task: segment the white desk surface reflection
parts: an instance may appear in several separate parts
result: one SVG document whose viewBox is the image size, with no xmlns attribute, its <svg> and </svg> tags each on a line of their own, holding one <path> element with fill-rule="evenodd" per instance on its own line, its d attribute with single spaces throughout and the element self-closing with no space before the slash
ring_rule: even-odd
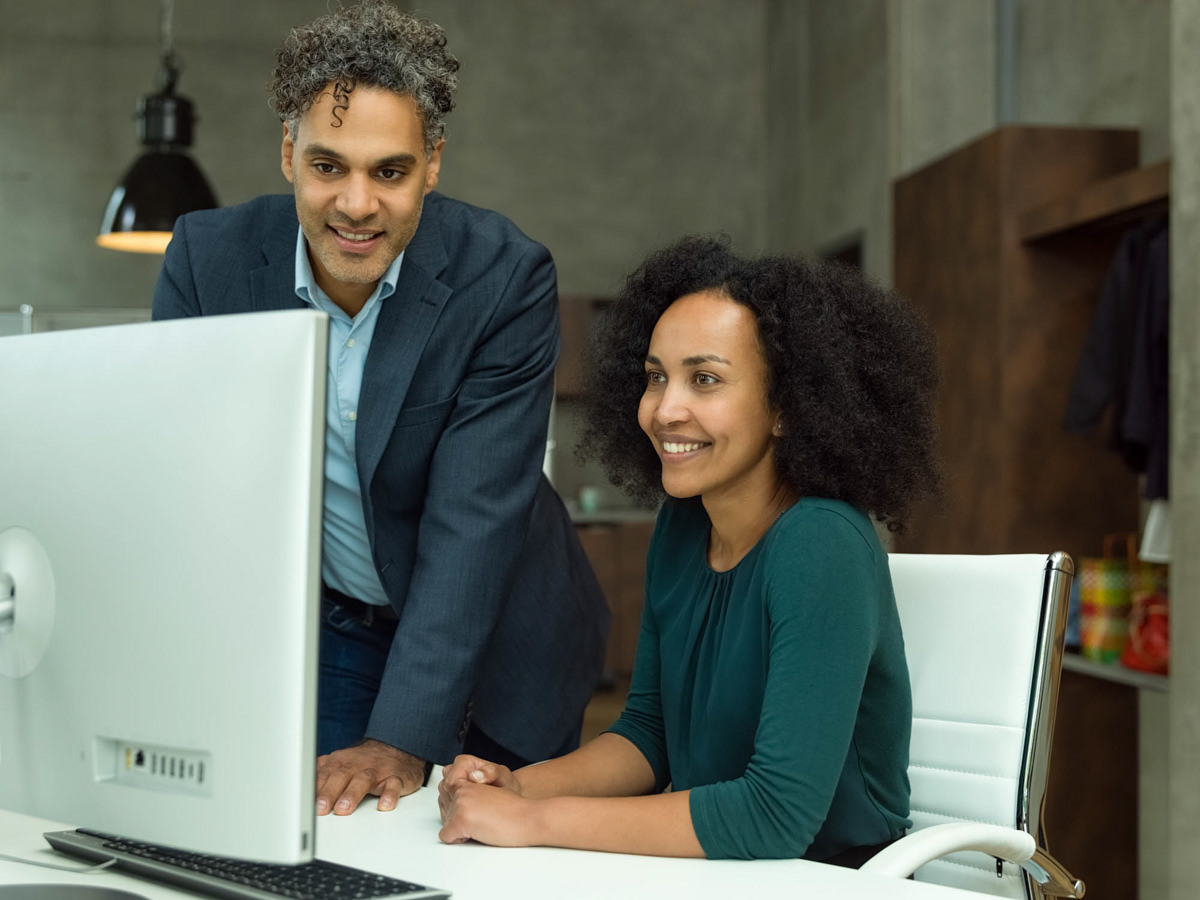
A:
<svg viewBox="0 0 1200 900">
<path fill-rule="evenodd" d="M 371 797 L 351 817 L 323 817 L 318 820 L 317 845 L 319 857 L 450 891 L 456 900 L 564 900 L 667 898 L 737 900 L 748 897 L 810 898 L 845 898 L 849 900 L 945 900 L 983 896 L 971 892 L 880 876 L 799 860 L 745 862 L 670 859 L 542 848 L 501 849 L 476 844 L 444 845 L 437 838 L 439 823 L 435 788 L 427 788 L 404 800 L 395 812 L 379 813 Z M 80 875 L 0 860 L 0 885 L 54 883 L 100 886 L 130 891 L 152 900 L 196 896 L 112 871 Z M 0 810 L 0 854 L 69 865 L 74 861 L 49 849 L 41 833 L 69 826 Z"/>
</svg>

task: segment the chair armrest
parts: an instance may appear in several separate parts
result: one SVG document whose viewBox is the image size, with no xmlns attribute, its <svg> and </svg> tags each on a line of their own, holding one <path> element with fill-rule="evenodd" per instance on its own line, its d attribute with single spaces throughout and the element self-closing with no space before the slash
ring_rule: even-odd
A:
<svg viewBox="0 0 1200 900">
<path fill-rule="evenodd" d="M 1083 898 L 1085 890 L 1084 883 L 1070 875 L 1060 864 L 1037 846 L 1033 837 L 1025 832 L 1002 826 L 966 823 L 949 823 L 929 827 L 913 832 L 885 848 L 861 866 L 861 870 L 905 879 L 921 866 L 950 853 L 967 850 L 978 851 L 1020 866 L 1039 884 L 1045 895 Z"/>
<path fill-rule="evenodd" d="M 951 823 L 928 827 L 912 832 L 881 851 L 861 866 L 862 870 L 903 878 L 907 877 L 922 865 L 953 852 L 964 850 L 977 850 L 1019 865 L 1032 857 L 1037 845 L 1034 838 L 1026 832 L 1000 826 L 965 823 Z"/>
</svg>

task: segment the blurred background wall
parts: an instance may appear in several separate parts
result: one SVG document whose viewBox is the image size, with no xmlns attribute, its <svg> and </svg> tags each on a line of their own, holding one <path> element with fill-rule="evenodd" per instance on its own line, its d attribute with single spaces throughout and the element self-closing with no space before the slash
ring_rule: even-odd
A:
<svg viewBox="0 0 1200 900">
<path fill-rule="evenodd" d="M 611 293 L 627 269 L 645 252 L 688 231 L 724 230 L 747 249 L 765 245 L 766 3 L 741 0 L 571 2 L 434 0 L 415 9 L 446 27 L 450 48 L 462 62 L 457 110 L 450 116 L 441 187 L 449 195 L 503 211 L 555 253 L 563 293 Z M 109 192 L 137 152 L 132 115 L 137 97 L 151 90 L 158 62 L 158 0 L 0 0 L 0 196 L 9 213 L 0 227 L 0 307 L 27 301 L 43 306 L 148 305 L 159 260 L 123 256 L 91 245 Z M 224 205 L 289 188 L 279 171 L 280 126 L 264 93 L 276 46 L 288 27 L 326 12 L 326 0 L 176 0 L 174 22 L 175 49 L 184 66 L 178 89 L 194 101 L 199 119 L 193 152 Z"/>
<path fill-rule="evenodd" d="M 887 283 L 892 273 L 892 182 L 997 127 L 1009 123 L 1129 127 L 1140 130 L 1142 164 L 1172 157 L 1173 280 L 1177 323 L 1172 345 L 1173 483 L 1176 541 L 1200 540 L 1200 374 L 1195 304 L 1200 274 L 1192 249 L 1200 238 L 1200 167 L 1193 161 L 1200 134 L 1200 0 L 425 0 L 409 7 L 443 24 L 462 67 L 458 109 L 450 117 L 441 189 L 452 196 L 500 210 L 553 250 L 565 296 L 609 296 L 646 252 L 685 233 L 725 231 L 743 252 L 802 251 L 839 256 Z M 132 116 L 136 99 L 154 89 L 159 43 L 159 0 L 0 0 L 0 313 L 27 302 L 39 310 L 148 308 L 161 259 L 98 249 L 93 242 L 110 191 L 138 153 Z M 279 171 L 280 126 L 264 95 L 274 49 L 288 27 L 328 11 L 327 0 L 175 0 L 174 43 L 183 68 L 178 91 L 194 100 L 199 117 L 193 153 L 225 205 L 289 188 Z M 1200 774 L 1200 565 L 1185 557 L 1172 569 L 1173 647 L 1170 700 L 1161 700 L 1143 743 L 1158 770 L 1147 797 L 1151 826 L 1142 843 L 1152 896 L 1193 897 L 1199 880 Z"/>
<path fill-rule="evenodd" d="M 644 253 L 687 232 L 724 231 L 744 250 L 843 251 L 857 246 L 866 271 L 885 281 L 890 277 L 890 181 L 1003 122 L 1138 126 L 1148 161 L 1168 154 L 1169 0 L 779 0 L 428 0 L 412 8 L 442 24 L 462 65 L 459 107 L 450 117 L 441 188 L 448 194 L 503 211 L 555 253 L 562 294 L 610 294 Z M 158 0 L 0 0 L 0 241 L 0 309 L 28 301 L 41 308 L 148 305 L 159 260 L 100 250 L 92 242 L 110 190 L 138 153 L 132 113 L 138 97 L 153 90 L 158 58 Z M 224 205 L 288 188 L 278 166 L 279 123 L 265 102 L 273 51 L 287 27 L 326 12 L 327 0 L 176 0 L 173 34 L 183 68 L 178 90 L 195 102 L 199 118 L 193 153 Z"/>
</svg>

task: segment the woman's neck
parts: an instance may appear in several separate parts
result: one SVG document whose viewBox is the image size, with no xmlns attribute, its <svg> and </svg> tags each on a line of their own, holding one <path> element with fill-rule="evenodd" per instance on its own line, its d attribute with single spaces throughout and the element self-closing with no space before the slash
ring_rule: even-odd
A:
<svg viewBox="0 0 1200 900">
<path fill-rule="evenodd" d="M 711 524 L 707 554 L 708 564 L 713 570 L 721 572 L 734 568 L 757 543 L 783 512 L 792 506 L 799 497 L 794 490 L 779 482 L 765 497 L 757 498 L 757 502 L 745 497 L 731 497 L 716 501 L 701 496 Z"/>
</svg>

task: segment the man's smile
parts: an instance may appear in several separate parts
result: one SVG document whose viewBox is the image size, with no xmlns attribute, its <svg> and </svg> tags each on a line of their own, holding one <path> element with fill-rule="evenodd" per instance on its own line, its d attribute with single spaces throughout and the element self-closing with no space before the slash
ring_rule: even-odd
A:
<svg viewBox="0 0 1200 900">
<path fill-rule="evenodd" d="M 359 242 L 367 241 L 379 236 L 382 232 L 377 231 L 364 233 L 345 231 L 335 227 L 332 229 L 341 237 L 347 240 Z"/>
<path fill-rule="evenodd" d="M 386 232 L 377 230 L 365 231 L 348 229 L 330 225 L 328 230 L 334 242 L 342 253 L 358 255 L 366 255 L 374 252 L 383 242 Z"/>
</svg>

